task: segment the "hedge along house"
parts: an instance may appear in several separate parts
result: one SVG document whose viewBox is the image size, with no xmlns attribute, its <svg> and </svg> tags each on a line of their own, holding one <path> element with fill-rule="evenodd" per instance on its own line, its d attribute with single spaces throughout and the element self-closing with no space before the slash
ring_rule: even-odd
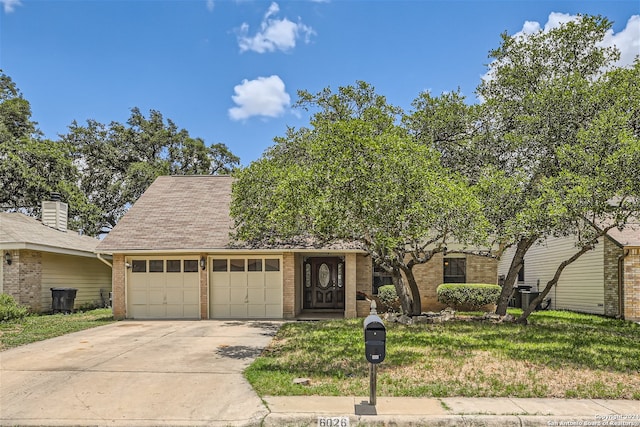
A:
<svg viewBox="0 0 640 427">
<path fill-rule="evenodd" d="M 239 246 L 230 241 L 233 222 L 229 214 L 233 178 L 226 176 L 160 176 L 146 191 L 96 249 L 99 253 L 113 255 L 113 309 L 115 318 L 155 319 L 161 318 L 211 319 L 224 318 L 251 318 L 350 317 L 367 316 L 371 304 L 364 298 L 376 293 L 378 287 L 390 282 L 390 277 L 373 269 L 371 258 L 358 246 L 350 244 L 337 244 L 320 247 L 309 245 L 264 248 Z M 446 259 L 440 254 L 428 263 L 414 268 L 422 293 L 422 302 L 425 309 L 442 308 L 436 301 L 436 287 L 444 281 L 465 281 L 497 283 L 497 263 L 482 257 L 465 257 L 461 255 Z"/>
<path fill-rule="evenodd" d="M 567 310 L 622 318 L 634 321 L 640 321 L 640 224 L 630 224 L 621 231 L 617 229 L 610 230 L 600 241 L 593 250 L 584 254 L 564 270 L 557 284 L 548 295 L 551 299 L 550 308 Z M 542 290 L 553 276 L 560 263 L 576 252 L 575 239 L 569 238 L 550 238 L 529 250 L 524 259 L 524 267 L 519 274 L 518 285 L 532 286 L 532 290 Z M 499 273 L 506 275 L 513 254 L 506 253 L 499 265 Z"/>
<path fill-rule="evenodd" d="M 99 240 L 67 229 L 67 205 L 59 200 L 42 202 L 42 221 L 19 213 L 0 213 L 0 252 L 2 256 L 0 263 L 0 293 L 10 294 L 18 303 L 29 306 L 33 312 L 49 312 L 52 308 L 51 287 L 68 287 L 78 289 L 74 303 L 74 309 L 86 306 L 106 306 L 111 288 L 111 268 L 96 257 L 95 250 Z"/>
</svg>

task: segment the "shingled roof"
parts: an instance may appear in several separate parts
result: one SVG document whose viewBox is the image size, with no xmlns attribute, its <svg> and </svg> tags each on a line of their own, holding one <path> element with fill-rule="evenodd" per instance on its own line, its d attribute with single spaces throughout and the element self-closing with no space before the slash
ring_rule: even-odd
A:
<svg viewBox="0 0 640 427">
<path fill-rule="evenodd" d="M 623 246 L 628 247 L 640 247 L 640 223 L 628 223 L 622 231 L 615 228 L 609 231 L 608 234 L 611 237 L 616 241 Z"/>
<path fill-rule="evenodd" d="M 39 220 L 20 213 L 0 213 L 0 249 L 28 249 L 95 257 L 94 251 L 100 240 L 87 236 L 82 236 L 72 230 L 62 231 L 46 226 Z"/>
<path fill-rule="evenodd" d="M 229 214 L 233 178 L 226 176 L 159 176 L 97 247 L 97 252 L 109 253 L 146 250 L 152 251 L 167 250 L 191 250 L 195 251 L 226 248 L 229 242 L 229 234 L 233 224 Z"/>
</svg>

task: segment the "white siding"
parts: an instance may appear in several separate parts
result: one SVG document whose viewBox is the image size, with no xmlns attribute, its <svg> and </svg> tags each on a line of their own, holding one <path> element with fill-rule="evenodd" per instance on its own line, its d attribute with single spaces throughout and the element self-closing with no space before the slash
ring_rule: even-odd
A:
<svg viewBox="0 0 640 427">
<path fill-rule="evenodd" d="M 576 261 L 564 269 L 556 287 L 549 294 L 552 300 L 551 308 L 577 311 L 596 314 L 604 314 L 604 244 L 599 244 L 595 249 L 584 254 Z M 548 281 L 552 278 L 561 262 L 567 259 L 577 251 L 574 240 L 567 238 L 551 238 L 541 244 L 533 246 L 525 256 L 525 285 L 533 286 L 532 290 L 536 290 L 539 282 L 540 290 L 544 289 Z M 499 264 L 499 274 L 506 274 L 514 253 L 512 249 L 505 254 Z"/>
<path fill-rule="evenodd" d="M 86 304 L 101 304 L 100 289 L 104 289 L 107 293 L 111 291 L 112 287 L 111 269 L 101 261 L 95 258 L 56 254 L 42 252 L 42 277 L 41 298 L 43 311 L 50 311 L 52 302 L 50 287 L 66 287 L 78 289 L 75 300 L 74 308 L 79 308 Z"/>
</svg>

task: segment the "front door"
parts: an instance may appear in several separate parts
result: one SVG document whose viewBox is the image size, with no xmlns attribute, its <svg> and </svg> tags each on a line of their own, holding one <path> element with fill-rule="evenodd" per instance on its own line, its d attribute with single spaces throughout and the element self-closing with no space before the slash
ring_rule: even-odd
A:
<svg viewBox="0 0 640 427">
<path fill-rule="evenodd" d="M 318 257 L 307 259 L 304 265 L 304 309 L 343 309 L 345 300 L 344 283 L 344 261 L 337 257 Z"/>
</svg>

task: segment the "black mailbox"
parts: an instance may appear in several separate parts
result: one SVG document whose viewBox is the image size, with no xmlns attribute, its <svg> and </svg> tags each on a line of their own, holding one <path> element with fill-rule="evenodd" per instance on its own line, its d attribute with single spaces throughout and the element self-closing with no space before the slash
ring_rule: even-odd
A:
<svg viewBox="0 0 640 427">
<path fill-rule="evenodd" d="M 367 361 L 373 364 L 381 363 L 384 360 L 386 352 L 386 329 L 380 317 L 374 314 L 367 316 L 364 322 L 365 354 Z"/>
</svg>

